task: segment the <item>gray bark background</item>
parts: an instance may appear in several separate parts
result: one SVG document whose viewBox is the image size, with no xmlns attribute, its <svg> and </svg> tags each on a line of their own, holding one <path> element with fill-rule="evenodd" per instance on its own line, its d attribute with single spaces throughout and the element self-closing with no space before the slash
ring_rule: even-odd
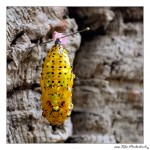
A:
<svg viewBox="0 0 150 150">
<path fill-rule="evenodd" d="M 49 7 L 8 7 L 7 10 L 7 143 L 54 143 L 58 142 L 75 143 L 143 143 L 143 8 L 107 8 L 93 7 L 83 8 Z M 82 34 L 82 42 L 80 47 L 81 37 L 79 34 L 74 35 L 69 38 L 67 45 L 70 57 L 74 60 L 74 72 L 76 76 L 73 91 L 73 97 L 74 109 L 70 118 L 60 127 L 53 129 L 45 118 L 41 116 L 42 111 L 40 105 L 40 97 L 41 93 L 39 85 L 39 79 L 41 71 L 42 59 L 46 55 L 47 51 L 54 43 L 50 43 L 45 46 L 40 46 L 33 49 L 27 49 L 40 41 L 45 41 L 50 39 L 54 30 L 61 32 L 72 32 L 81 29 L 89 25 L 92 29 L 90 32 Z M 15 38 L 20 35 L 25 31 L 22 36 L 12 43 Z"/>
</svg>

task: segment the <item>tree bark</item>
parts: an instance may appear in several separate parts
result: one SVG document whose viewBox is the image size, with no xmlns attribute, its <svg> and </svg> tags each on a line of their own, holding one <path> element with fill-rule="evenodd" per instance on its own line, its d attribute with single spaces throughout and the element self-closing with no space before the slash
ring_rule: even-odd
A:
<svg viewBox="0 0 150 150">
<path fill-rule="evenodd" d="M 68 139 L 67 142 L 79 143 L 143 143 L 143 8 L 139 7 L 124 7 L 112 8 L 102 7 L 104 8 L 96 7 L 81 7 L 77 8 L 70 8 L 69 10 L 72 17 L 74 16 L 80 27 L 89 26 L 92 28 L 90 33 L 83 34 L 82 39 L 83 40 L 79 51 L 77 52 L 74 65 L 74 72 L 76 76 L 73 93 L 73 102 L 75 106 L 72 116 L 73 127 L 73 136 Z"/>
<path fill-rule="evenodd" d="M 70 118 L 60 127 L 52 128 L 49 123 L 42 115 L 41 104 L 40 100 L 41 92 L 39 85 L 39 80 L 41 72 L 42 60 L 46 56 L 47 52 L 52 46 L 55 42 L 49 43 L 45 46 L 39 46 L 32 49 L 28 48 L 37 44 L 41 41 L 43 42 L 51 39 L 53 31 L 64 32 L 68 33 L 70 32 L 77 31 L 78 27 L 74 19 L 70 19 L 68 16 L 68 11 L 66 7 L 8 7 L 7 10 L 7 143 L 52 143 L 61 142 L 65 141 L 68 137 L 72 135 L 72 124 Z M 74 59 L 75 52 L 79 47 L 81 38 L 79 34 L 77 34 L 68 38 L 67 47 L 71 58 Z"/>
<path fill-rule="evenodd" d="M 60 142 L 64 143 L 143 143 L 143 7 L 137 7 L 73 7 L 8 7 L 7 10 L 7 143 L 56 143 Z M 30 49 L 28 48 L 34 45 L 51 39 L 53 31 L 64 32 L 72 32 L 88 26 L 91 28 L 91 31 L 81 34 L 82 38 L 82 43 L 80 34 L 76 34 L 68 38 L 67 46 L 70 57 L 74 60 L 73 67 L 76 76 L 73 91 L 73 100 L 74 108 L 71 117 L 65 121 L 63 125 L 59 127 L 53 128 L 47 120 L 42 115 L 41 104 L 40 100 L 41 92 L 39 85 L 39 80 L 41 72 L 42 60 L 54 43 L 50 43 Z"/>
</svg>

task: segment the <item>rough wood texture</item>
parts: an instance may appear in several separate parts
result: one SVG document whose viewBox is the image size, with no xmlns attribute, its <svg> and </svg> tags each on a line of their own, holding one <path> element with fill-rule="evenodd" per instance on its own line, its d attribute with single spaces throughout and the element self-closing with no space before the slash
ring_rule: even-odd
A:
<svg viewBox="0 0 150 150">
<path fill-rule="evenodd" d="M 32 46 L 33 46 L 39 42 L 42 41 L 50 40 L 52 36 L 53 31 L 55 30 L 59 32 L 72 32 L 78 30 L 75 20 L 68 17 L 68 11 L 66 7 L 8 7 L 7 10 L 7 143 L 44 143 L 61 142 L 65 141 L 68 137 L 72 135 L 72 124 L 70 118 L 60 127 L 52 128 L 49 123 L 45 118 L 41 116 L 42 112 L 40 99 L 41 93 L 39 86 L 39 80 L 41 72 L 42 59 L 46 54 L 48 50 L 55 42 L 50 43 L 45 46 L 40 46 L 33 49 L 27 49 Z M 67 45 L 69 51 L 70 56 L 73 60 L 74 58 L 75 51 L 79 48 L 81 36 L 77 34 L 69 37 Z"/>
<path fill-rule="evenodd" d="M 79 143 L 143 143 L 143 9 L 141 8 L 88 8 L 69 8 L 72 17 L 73 15 L 80 26 L 90 26 L 93 30 L 88 34 L 83 34 L 83 41 L 79 51 L 76 54 L 74 66 L 74 71 L 76 75 L 75 84 L 73 94 L 73 102 L 75 106 L 72 116 L 73 128 L 73 136 L 69 138 L 66 142 Z"/>
<path fill-rule="evenodd" d="M 52 7 L 8 7 L 7 12 L 7 98 L 7 143 L 54 143 L 58 142 L 73 143 L 143 143 L 143 8 L 125 8 L 127 7 L 110 8 L 90 7 L 86 8 L 78 7 L 80 8 Z M 40 97 L 39 79 L 41 71 L 42 60 L 47 52 L 47 48 L 52 46 L 53 42 L 44 46 L 32 49 L 27 49 L 41 41 L 45 41 L 50 39 L 54 30 L 62 32 L 70 32 L 78 30 L 77 23 L 81 29 L 87 26 L 91 26 L 92 32 L 82 34 L 82 43 L 79 51 L 75 52 L 79 47 L 81 38 L 79 34 L 69 37 L 68 45 L 70 56 L 74 59 L 75 55 L 74 68 L 74 72 L 76 76 L 73 92 L 73 96 L 74 110 L 70 118 L 59 128 L 52 128 L 47 120 L 41 116 Z M 69 18 L 68 15 L 68 8 L 69 10 Z M 18 38 L 21 34 L 22 36 Z"/>
</svg>

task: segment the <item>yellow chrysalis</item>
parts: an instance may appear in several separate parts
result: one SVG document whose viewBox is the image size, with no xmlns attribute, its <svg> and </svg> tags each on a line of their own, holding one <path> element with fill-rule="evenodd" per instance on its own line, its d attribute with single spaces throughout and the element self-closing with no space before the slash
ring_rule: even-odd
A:
<svg viewBox="0 0 150 150">
<path fill-rule="evenodd" d="M 48 53 L 48 55 L 46 56 L 42 70 L 42 74 L 40 79 L 40 83 L 42 91 L 42 95 L 41 98 L 42 104 L 43 116 L 53 125 L 57 125 L 62 124 L 71 113 L 71 109 L 73 108 L 73 104 L 71 102 L 72 90 L 74 75 L 72 72 L 71 64 L 69 60 L 69 57 L 66 50 L 63 45 L 56 43 Z"/>
<path fill-rule="evenodd" d="M 60 39 L 60 38 L 58 39 L 56 40 L 55 44 L 52 48 L 48 53 L 46 57 L 45 57 L 40 80 L 40 84 L 42 92 L 41 100 L 43 113 L 41 114 L 49 121 L 51 125 L 59 125 L 63 123 L 70 115 L 73 108 L 72 100 L 71 99 L 72 95 L 72 91 L 73 81 L 75 77 L 75 76 L 72 71 L 71 63 L 66 48 L 61 44 Z M 63 38 L 79 32 L 76 32 L 62 37 L 61 38 Z M 81 32 L 89 30 L 89 28 L 84 29 L 86 30 L 79 31 Z"/>
</svg>

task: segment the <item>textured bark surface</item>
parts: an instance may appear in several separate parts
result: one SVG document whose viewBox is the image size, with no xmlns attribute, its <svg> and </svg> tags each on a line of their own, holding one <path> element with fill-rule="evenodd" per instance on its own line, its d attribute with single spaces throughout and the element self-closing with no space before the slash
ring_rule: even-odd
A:
<svg viewBox="0 0 150 150">
<path fill-rule="evenodd" d="M 42 143 L 61 142 L 65 141 L 68 137 L 72 135 L 72 124 L 70 118 L 60 127 L 52 128 L 49 123 L 45 118 L 41 116 L 42 112 L 40 99 L 41 93 L 39 86 L 39 80 L 41 72 L 42 60 L 46 55 L 48 48 L 51 48 L 54 42 L 50 43 L 45 46 L 40 46 L 33 49 L 27 49 L 30 47 L 35 45 L 40 41 L 45 41 L 50 39 L 54 30 L 61 32 L 69 32 L 76 31 L 78 27 L 74 19 L 70 19 L 68 16 L 68 11 L 66 7 L 8 7 L 7 10 L 7 143 Z M 69 50 L 69 54 L 72 59 L 74 59 L 75 51 L 79 48 L 81 36 L 77 34 L 68 38 L 67 47 Z"/>
<path fill-rule="evenodd" d="M 123 8 L 101 8 L 93 7 L 83 8 L 49 7 L 9 7 L 7 10 L 7 143 L 54 143 L 58 142 L 73 143 L 143 143 L 143 8 Z M 74 72 L 76 76 L 73 91 L 73 96 L 74 110 L 70 118 L 60 127 L 52 128 L 47 120 L 41 116 L 42 111 L 40 99 L 41 93 L 39 85 L 39 79 L 41 71 L 42 60 L 48 50 L 54 43 L 50 43 L 45 46 L 40 46 L 33 49 L 27 49 L 41 41 L 46 41 L 50 39 L 54 30 L 61 32 L 70 32 L 82 29 L 87 26 L 90 26 L 92 30 L 90 32 L 82 34 L 82 41 L 80 49 L 76 52 L 80 45 L 81 39 L 79 34 L 69 37 L 67 45 L 70 57 L 74 59 Z"/>
<path fill-rule="evenodd" d="M 78 143 L 143 143 L 143 8 L 89 8 L 81 8 L 70 8 L 70 14 L 76 18 L 79 27 L 90 26 L 92 30 L 90 33 L 84 34 L 82 38 L 83 40 L 80 49 L 76 54 L 74 66 L 74 72 L 76 76 L 75 84 L 73 94 L 73 102 L 75 106 L 72 116 L 73 128 L 73 136 L 67 140 L 67 142 Z"/>
</svg>

